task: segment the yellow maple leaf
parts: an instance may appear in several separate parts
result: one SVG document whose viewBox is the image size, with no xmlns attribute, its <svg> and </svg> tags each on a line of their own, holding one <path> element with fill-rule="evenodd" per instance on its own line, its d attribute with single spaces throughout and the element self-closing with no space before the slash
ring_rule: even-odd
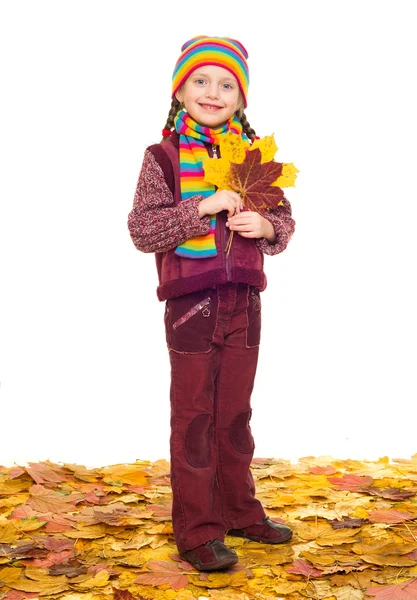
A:
<svg viewBox="0 0 417 600">
<path fill-rule="evenodd" d="M 275 495 L 273 499 L 268 503 L 268 508 L 279 508 L 287 505 L 291 507 L 294 503 L 294 499 L 293 495 L 286 493 L 278 491 Z"/>
<path fill-rule="evenodd" d="M 0 481 L 0 495 L 4 495 L 6 496 L 10 494 L 16 494 L 23 491 L 27 490 L 31 486 L 33 482 L 32 480 L 28 481 L 29 480 L 14 479 L 16 480 L 12 480 Z"/>
<path fill-rule="evenodd" d="M 195 576 L 191 575 L 190 577 L 193 584 L 198 587 L 213 588 L 224 588 L 230 586 L 232 576 L 227 573 L 223 572 L 213 573 L 209 574 L 202 580 L 200 580 L 200 576 Z"/>
<path fill-rule="evenodd" d="M 87 593 L 73 593 L 65 594 L 65 597 L 64 595 L 65 600 L 92 600 L 94 597 L 94 600 L 98 600 L 98 595 L 93 595 L 92 591 Z"/>
<path fill-rule="evenodd" d="M 40 596 L 57 594 L 64 591 L 68 589 L 69 587 L 68 583 L 64 581 L 58 581 L 58 578 L 51 578 L 46 581 L 35 581 L 27 579 L 23 580 L 24 579 L 13 582 L 9 587 L 16 590 L 32 593 L 36 593 Z"/>
<path fill-rule="evenodd" d="M 247 151 L 259 149 L 261 153 L 260 165 L 272 161 L 278 149 L 274 138 L 274 134 L 255 140 L 249 148 L 245 143 L 239 134 L 228 133 L 219 144 L 221 158 L 208 158 L 204 162 L 205 181 L 214 185 L 220 190 L 231 190 L 235 189 L 231 185 L 230 170 L 231 164 L 243 164 Z M 287 187 L 295 185 L 296 174 L 299 172 L 293 163 L 282 163 L 282 174 L 272 185 L 279 187 Z"/>
<path fill-rule="evenodd" d="M 229 162 L 241 164 L 245 160 L 246 151 L 248 148 L 248 144 L 245 144 L 241 135 L 235 134 L 229 132 L 221 141 L 219 145 L 220 149 L 221 156 Z"/>
<path fill-rule="evenodd" d="M 355 543 L 352 548 L 353 552 L 360 555 L 378 554 L 385 555 L 391 554 L 400 555 L 404 555 L 409 553 L 416 549 L 416 543 L 407 543 L 402 540 L 400 541 L 394 541 L 390 539 L 375 540 L 371 539 L 368 543 L 360 542 L 362 543 Z"/>
<path fill-rule="evenodd" d="M 12 519 L 11 521 L 16 529 L 23 532 L 32 531 L 39 529 L 45 525 L 46 521 L 41 521 L 35 516 L 26 518 L 20 520 Z"/>
<path fill-rule="evenodd" d="M 119 564 L 130 567 L 139 567 L 143 566 L 144 561 L 140 551 L 134 550 L 124 551 L 121 553 L 113 553 L 106 551 L 107 552 L 106 556 L 111 557 L 115 564 Z"/>
<path fill-rule="evenodd" d="M 125 588 L 129 586 L 136 578 L 136 573 L 135 573 L 131 571 L 123 571 L 119 576 L 117 580 L 117 585 L 121 588 Z"/>
<path fill-rule="evenodd" d="M 295 187 L 295 181 L 297 174 L 299 171 L 293 163 L 282 163 L 282 172 L 280 176 L 276 181 L 271 184 L 271 185 L 279 187 Z"/>
<path fill-rule="evenodd" d="M 317 554 L 304 550 L 302 553 L 303 558 L 307 559 L 310 562 L 315 566 L 320 568 L 326 566 L 335 564 L 336 558 L 334 554 L 331 555 L 323 553 Z"/>
<path fill-rule="evenodd" d="M 357 506 L 352 514 L 353 517 L 361 518 L 363 519 L 367 519 L 369 515 L 369 512 L 362 506 Z"/>
<path fill-rule="evenodd" d="M 265 162 L 272 161 L 278 149 L 274 138 L 274 134 L 268 136 L 264 136 L 263 138 L 255 140 L 251 146 L 249 150 L 253 150 L 259 148 L 261 152 L 261 165 Z"/>
<path fill-rule="evenodd" d="M 204 163 L 205 181 L 214 185 L 220 190 L 232 190 L 230 183 L 230 161 L 223 157 L 216 159 L 207 159 Z"/>
<path fill-rule="evenodd" d="M 242 593 L 238 591 L 234 590 L 226 590 L 222 589 L 221 591 L 214 589 L 210 589 L 210 599 L 215 600 L 250 600 L 250 597 L 246 593 Z M 262 598 L 266 598 L 264 594 L 262 594 Z"/>
<path fill-rule="evenodd" d="M 311 503 L 304 507 L 300 507 L 288 513 L 301 520 L 323 518 L 330 520 L 337 518 L 337 512 L 332 508 L 326 508 L 318 503 Z"/>
<path fill-rule="evenodd" d="M 67 537 L 77 539 L 95 539 L 104 537 L 111 528 L 105 525 L 101 524 L 85 527 L 80 526 L 79 529 L 62 532 Z"/>
<path fill-rule="evenodd" d="M 363 600 L 363 594 L 362 590 L 354 589 L 350 586 L 343 586 L 336 591 L 336 596 L 332 596 L 337 600 Z"/>
<path fill-rule="evenodd" d="M 0 569 L 0 581 L 10 586 L 11 583 L 19 579 L 21 573 L 23 569 L 15 567 L 5 567 Z"/>
<path fill-rule="evenodd" d="M 102 469 L 102 472 L 106 475 L 103 479 L 104 482 L 111 485 L 120 487 L 125 484 L 135 486 L 142 486 L 147 485 L 148 481 L 149 473 L 141 470 L 135 465 L 116 465 Z"/>
<path fill-rule="evenodd" d="M 8 586 L 13 589 L 21 591 L 38 593 L 40 595 L 45 595 L 56 594 L 64 591 L 69 588 L 67 577 L 65 575 L 59 576 L 49 576 L 48 571 L 44 569 L 31 568 L 27 567 L 25 573 L 26 577 L 18 579 L 8 582 Z"/>
<path fill-rule="evenodd" d="M 1 511 L 4 517 L 7 517 L 13 512 L 12 509 L 17 506 L 25 503 L 29 499 L 30 495 L 25 493 L 21 493 L 18 495 L 0 499 L 0 509 L 11 509 L 6 511 Z"/>
<path fill-rule="evenodd" d="M 190 590 L 177 590 L 167 589 L 166 591 L 165 589 L 165 594 L 166 600 L 195 600 L 195 596 L 193 594 Z"/>
<path fill-rule="evenodd" d="M 12 522 L 4 521 L 0 523 L 0 543 L 9 543 L 13 541 L 18 537 L 18 533 L 15 527 Z"/>
<path fill-rule="evenodd" d="M 146 600 L 172 600 L 178 596 L 172 596 L 172 591 L 176 593 L 180 590 L 173 590 L 169 591 L 167 585 L 158 587 L 158 588 L 147 585 L 133 584 L 128 588 L 134 597 Z"/>
<path fill-rule="evenodd" d="M 411 480 L 405 478 L 401 479 L 397 477 L 398 478 L 390 478 L 386 477 L 383 479 L 375 479 L 373 483 L 373 487 L 382 488 L 405 488 L 414 486 Z"/>
<path fill-rule="evenodd" d="M 307 541 L 314 541 L 321 546 L 325 546 L 338 545 L 351 542 L 353 537 L 358 533 L 353 529 L 342 529 L 334 530 L 330 524 L 318 522 L 314 523 L 306 522 L 297 523 L 296 532 L 300 538 Z"/>
<path fill-rule="evenodd" d="M 109 572 L 104 569 L 96 573 L 95 577 L 91 577 L 85 581 L 76 585 L 77 589 L 92 589 L 96 587 L 103 587 L 107 585 L 109 578 Z"/>
<path fill-rule="evenodd" d="M 342 500 L 335 502 L 334 508 L 337 513 L 346 515 L 353 516 L 360 518 L 367 518 L 369 508 L 374 508 L 375 504 L 372 497 L 355 497 L 351 499 L 347 499 L 343 498 Z M 359 508 L 364 508 L 366 513 L 360 514 Z M 341 494 L 336 493 L 337 496 Z"/>
<path fill-rule="evenodd" d="M 361 554 L 361 559 L 366 562 L 375 565 L 382 566 L 386 565 L 400 567 L 411 566 L 415 565 L 415 560 L 410 559 L 405 556 L 399 556 L 395 554 Z"/>
</svg>

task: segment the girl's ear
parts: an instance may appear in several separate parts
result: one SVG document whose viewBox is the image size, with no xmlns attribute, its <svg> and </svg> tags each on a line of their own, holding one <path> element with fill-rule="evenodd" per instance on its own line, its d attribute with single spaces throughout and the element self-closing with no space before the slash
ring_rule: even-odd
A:
<svg viewBox="0 0 417 600">
<path fill-rule="evenodd" d="M 183 92 L 182 85 L 177 92 L 175 94 L 176 99 L 181 103 L 182 103 L 183 99 Z"/>
<path fill-rule="evenodd" d="M 239 120 L 242 118 L 244 111 L 243 103 L 239 103 L 238 107 L 235 114 Z"/>
</svg>

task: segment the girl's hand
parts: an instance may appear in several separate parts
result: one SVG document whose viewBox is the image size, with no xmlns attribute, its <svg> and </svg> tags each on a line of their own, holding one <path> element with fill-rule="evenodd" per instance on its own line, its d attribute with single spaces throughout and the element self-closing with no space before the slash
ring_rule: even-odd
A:
<svg viewBox="0 0 417 600">
<path fill-rule="evenodd" d="M 241 236 L 249 238 L 265 238 L 269 243 L 273 244 L 276 240 L 276 236 L 274 228 L 271 222 L 269 221 L 257 212 L 248 211 L 244 211 L 229 218 L 226 224 L 231 231 L 235 231 Z"/>
<path fill-rule="evenodd" d="M 221 190 L 208 197 L 201 200 L 198 207 L 199 217 L 201 218 L 206 215 L 217 214 L 223 210 L 227 210 L 228 217 L 232 217 L 235 213 L 239 213 L 243 206 L 240 195 L 235 192 L 227 190 Z"/>
</svg>

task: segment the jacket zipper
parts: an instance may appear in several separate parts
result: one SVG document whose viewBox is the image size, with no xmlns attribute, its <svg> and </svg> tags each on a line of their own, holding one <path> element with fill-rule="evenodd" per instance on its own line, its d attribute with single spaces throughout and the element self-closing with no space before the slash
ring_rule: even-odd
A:
<svg viewBox="0 0 417 600">
<path fill-rule="evenodd" d="M 230 281 L 231 281 L 231 255 L 232 249 L 230 249 L 230 252 L 228 256 L 225 256 L 225 263 L 227 276 L 227 280 Z M 224 237 L 226 240 L 225 229 L 226 231 L 226 226 L 225 224 L 223 229 L 224 233 Z M 231 234 L 230 230 L 227 231 L 229 231 L 229 235 Z M 225 248 L 225 243 L 224 246 Z"/>
<path fill-rule="evenodd" d="M 211 301 L 210 296 L 193 307 L 189 310 L 181 317 L 173 323 L 172 328 L 176 329 L 187 321 L 198 312 L 202 310 L 202 315 L 206 318 L 210 316 L 210 310 L 208 307 Z"/>
<path fill-rule="evenodd" d="M 225 258 L 225 264 L 227 279 L 227 281 L 231 281 L 231 272 L 230 259 L 227 255 Z M 225 224 L 222 224 L 221 230 L 222 234 L 222 247 L 223 251 L 224 251 L 226 243 L 226 228 Z M 213 158 L 218 158 L 217 149 L 216 145 L 212 143 L 212 150 Z M 229 234 L 230 236 L 230 232 L 229 230 Z"/>
</svg>

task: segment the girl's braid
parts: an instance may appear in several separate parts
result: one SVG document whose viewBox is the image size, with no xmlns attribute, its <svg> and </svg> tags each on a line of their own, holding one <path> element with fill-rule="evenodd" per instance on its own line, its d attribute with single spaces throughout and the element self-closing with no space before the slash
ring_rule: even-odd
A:
<svg viewBox="0 0 417 600">
<path fill-rule="evenodd" d="M 243 110 L 244 109 L 238 109 L 240 110 L 236 113 L 242 125 L 242 128 L 244 132 L 248 137 L 251 141 L 252 140 L 256 137 L 256 133 L 254 129 L 251 127 Z"/>
<path fill-rule="evenodd" d="M 182 104 L 175 96 L 172 100 L 170 111 L 169 110 L 168 116 L 164 129 L 169 130 L 171 130 L 174 125 L 174 121 L 175 117 L 181 108 Z"/>
</svg>

